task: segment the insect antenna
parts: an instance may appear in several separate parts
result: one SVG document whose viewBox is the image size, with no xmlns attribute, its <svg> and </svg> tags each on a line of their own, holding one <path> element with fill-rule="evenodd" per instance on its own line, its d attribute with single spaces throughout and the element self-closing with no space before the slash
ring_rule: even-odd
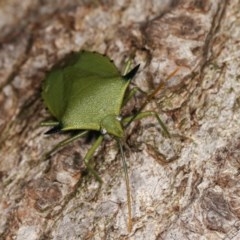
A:
<svg viewBox="0 0 240 240">
<path fill-rule="evenodd" d="M 117 138 L 117 140 L 116 138 L 119 147 L 122 161 L 124 173 L 125 180 L 127 193 L 127 197 L 128 215 L 128 231 L 131 232 L 132 228 L 132 217 L 131 200 L 131 193 L 129 177 L 128 173 L 128 169 L 125 156 L 123 149 L 123 146 L 121 140 Z"/>
</svg>

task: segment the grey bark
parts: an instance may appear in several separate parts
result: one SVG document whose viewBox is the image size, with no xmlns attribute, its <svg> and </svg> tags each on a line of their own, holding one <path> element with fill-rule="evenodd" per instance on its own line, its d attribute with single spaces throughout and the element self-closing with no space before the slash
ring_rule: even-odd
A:
<svg viewBox="0 0 240 240">
<path fill-rule="evenodd" d="M 1 33 L 0 38 L 0 147 L 1 151 L 0 172 L 0 239 L 149 239 L 240 239 L 239 184 L 239 149 L 240 139 L 239 128 L 240 110 L 239 95 L 240 91 L 239 72 L 240 2 L 236 0 L 194 1 L 153 1 L 87 1 L 22 1 L 11 0 L 0 2 Z M 166 138 L 154 118 L 150 118 L 135 122 L 125 131 L 126 139 L 126 153 L 132 190 L 133 228 L 131 232 L 127 232 L 127 216 L 126 191 L 119 152 L 115 140 L 107 139 L 94 156 L 95 168 L 104 182 L 102 186 L 90 175 L 85 175 L 85 168 L 82 159 L 90 145 L 82 139 L 57 152 L 47 160 L 43 155 L 66 136 L 62 135 L 44 136 L 46 129 L 39 127 L 39 123 L 50 117 L 41 100 L 41 84 L 46 74 L 55 63 L 72 51 L 77 51 L 81 49 L 97 51 L 108 55 L 121 70 L 128 58 L 141 65 L 141 70 L 133 82 L 143 90 L 149 93 L 156 88 L 160 82 L 165 82 L 164 87 L 146 109 L 156 111 L 161 117 L 171 134 L 171 138 Z M 144 100 L 144 94 L 139 94 L 125 107 L 124 112 L 128 113 L 136 107 Z M 178 67 L 178 72 L 167 82 L 167 76 Z"/>
</svg>

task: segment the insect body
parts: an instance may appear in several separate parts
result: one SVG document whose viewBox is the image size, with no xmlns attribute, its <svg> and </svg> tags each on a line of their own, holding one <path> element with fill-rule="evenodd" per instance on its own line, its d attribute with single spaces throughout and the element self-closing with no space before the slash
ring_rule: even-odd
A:
<svg viewBox="0 0 240 240">
<path fill-rule="evenodd" d="M 106 57 L 97 53 L 88 52 L 84 51 L 76 54 L 71 64 L 61 69 L 57 69 L 49 74 L 44 84 L 42 95 L 45 103 L 52 114 L 58 121 L 61 131 L 82 129 L 104 131 L 117 137 L 123 137 L 123 131 L 120 123 L 117 117 L 119 116 L 125 92 L 129 84 L 129 77 L 122 77 L 112 62 Z M 136 72 L 137 68 L 133 70 Z"/>
<path fill-rule="evenodd" d="M 102 180 L 91 166 L 89 161 L 97 148 L 101 143 L 103 139 L 103 134 L 107 133 L 111 135 L 118 141 L 123 161 L 124 169 L 126 180 L 128 201 L 129 217 L 129 229 L 131 229 L 131 203 L 130 190 L 126 164 L 122 147 L 120 140 L 124 134 L 124 126 L 128 125 L 131 121 L 152 115 L 156 116 L 160 124 L 163 125 L 157 114 L 153 112 L 140 112 L 136 115 L 131 117 L 121 119 L 119 117 L 121 113 L 121 108 L 126 97 L 126 91 L 131 80 L 137 72 L 139 65 L 134 68 L 128 73 L 123 76 L 121 74 L 110 59 L 102 54 L 85 51 L 82 51 L 74 54 L 70 61 L 64 66 L 51 71 L 47 76 L 43 85 L 42 96 L 45 104 L 56 120 L 52 122 L 46 122 L 41 125 L 54 127 L 46 133 L 51 133 L 57 130 L 63 132 L 71 130 L 81 130 L 81 132 L 74 136 L 61 142 L 53 148 L 52 152 L 61 147 L 86 134 L 91 130 L 100 131 L 102 134 L 98 137 L 89 150 L 84 158 L 85 163 L 89 171 L 100 181 Z"/>
</svg>

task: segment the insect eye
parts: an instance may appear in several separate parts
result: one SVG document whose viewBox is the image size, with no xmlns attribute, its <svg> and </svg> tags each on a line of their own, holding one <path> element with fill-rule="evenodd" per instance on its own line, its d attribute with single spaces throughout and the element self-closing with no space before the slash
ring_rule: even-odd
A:
<svg viewBox="0 0 240 240">
<path fill-rule="evenodd" d="M 107 134 L 107 130 L 103 128 L 100 130 L 103 135 Z"/>
<path fill-rule="evenodd" d="M 117 120 L 120 122 L 122 120 L 122 116 L 117 116 L 116 119 Z"/>
</svg>

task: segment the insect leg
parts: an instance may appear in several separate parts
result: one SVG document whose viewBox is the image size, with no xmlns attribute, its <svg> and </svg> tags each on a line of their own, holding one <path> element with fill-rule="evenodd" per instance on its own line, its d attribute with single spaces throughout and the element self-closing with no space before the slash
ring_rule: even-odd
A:
<svg viewBox="0 0 240 240">
<path fill-rule="evenodd" d="M 165 136 L 170 137 L 170 134 L 168 130 L 167 129 L 167 128 L 161 119 L 155 111 L 148 111 L 144 112 L 141 112 L 136 115 L 135 115 L 128 117 L 124 118 L 122 122 L 123 122 L 124 126 L 125 124 L 127 125 L 133 121 L 142 119 L 147 117 L 154 116 L 157 120 L 159 124 L 163 130 L 163 131 L 165 135 Z"/>
<path fill-rule="evenodd" d="M 139 113 L 136 114 L 127 121 L 126 127 L 133 121 L 138 117 L 143 118 L 145 117 L 143 112 L 142 112 L 143 110 L 146 106 L 157 94 L 165 85 L 165 83 L 161 82 L 155 90 L 149 94 L 147 96 L 145 100 L 138 110 Z M 159 117 L 156 112 L 147 112 L 150 114 L 147 116 L 151 116 L 154 115 L 157 119 L 159 123 L 167 135 L 169 136 L 169 134 L 165 126 Z M 178 72 L 179 68 L 177 68 L 167 77 L 166 81 L 167 81 L 173 77 Z M 140 117 L 142 115 L 143 113 L 143 117 Z"/>
<path fill-rule="evenodd" d="M 102 183 L 102 180 L 95 170 L 93 169 L 90 163 L 90 161 L 97 148 L 99 147 L 103 140 L 103 135 L 100 135 L 93 144 L 88 151 L 84 158 L 84 161 L 87 167 L 87 168 L 89 171 L 96 179 L 98 181 L 101 183 Z"/>
<path fill-rule="evenodd" d="M 134 97 L 137 92 L 142 92 L 140 93 L 147 94 L 138 87 L 136 86 L 134 87 L 128 92 L 127 93 L 125 97 L 124 98 L 122 106 L 126 105 L 127 102 L 133 97 Z"/>
<path fill-rule="evenodd" d="M 41 121 L 40 126 L 48 126 L 52 127 L 60 125 L 59 124 L 59 122 L 57 121 L 51 121 L 47 122 L 42 122 Z"/>
<path fill-rule="evenodd" d="M 54 152 L 58 149 L 65 146 L 81 137 L 87 134 L 89 132 L 87 131 L 82 131 L 84 132 L 80 132 L 80 133 L 75 135 L 60 142 L 56 145 L 48 152 L 45 155 L 45 159 L 46 159 Z"/>
</svg>

